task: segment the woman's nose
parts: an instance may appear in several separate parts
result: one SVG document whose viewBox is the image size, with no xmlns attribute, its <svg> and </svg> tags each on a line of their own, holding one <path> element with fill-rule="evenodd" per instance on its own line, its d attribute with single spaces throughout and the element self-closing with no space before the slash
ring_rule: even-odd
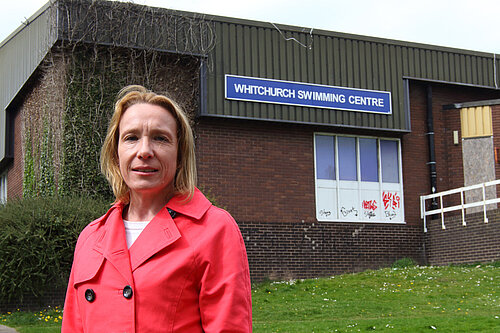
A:
<svg viewBox="0 0 500 333">
<path fill-rule="evenodd" d="M 152 157 L 153 155 L 153 149 L 152 149 L 150 140 L 147 138 L 143 138 L 141 141 L 139 148 L 138 155 L 138 157 L 142 159 L 146 159 Z"/>
</svg>

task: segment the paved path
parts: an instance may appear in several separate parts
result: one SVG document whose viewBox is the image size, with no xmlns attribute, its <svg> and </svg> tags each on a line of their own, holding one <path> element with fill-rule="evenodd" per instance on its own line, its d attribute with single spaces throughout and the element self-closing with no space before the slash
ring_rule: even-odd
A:
<svg viewBox="0 0 500 333">
<path fill-rule="evenodd" d="M 17 333 L 17 331 L 15 329 L 7 327 L 7 326 L 0 325 L 0 333 Z"/>
</svg>

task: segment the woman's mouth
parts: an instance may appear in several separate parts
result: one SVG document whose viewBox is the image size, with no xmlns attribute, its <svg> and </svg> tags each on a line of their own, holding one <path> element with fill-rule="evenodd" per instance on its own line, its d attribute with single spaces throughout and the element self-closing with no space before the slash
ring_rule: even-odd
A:
<svg viewBox="0 0 500 333">
<path fill-rule="evenodd" d="M 153 173 L 158 171 L 157 169 L 151 168 L 133 168 L 132 171 L 136 172 L 149 173 Z"/>
</svg>

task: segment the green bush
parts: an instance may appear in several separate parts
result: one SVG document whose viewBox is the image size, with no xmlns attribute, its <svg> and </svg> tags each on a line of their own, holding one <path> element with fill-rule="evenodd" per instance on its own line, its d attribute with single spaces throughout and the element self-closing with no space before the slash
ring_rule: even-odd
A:
<svg viewBox="0 0 500 333">
<path fill-rule="evenodd" d="M 411 258 L 406 257 L 395 261 L 392 265 L 391 267 L 394 268 L 407 268 L 412 267 L 417 265 L 416 261 Z"/>
<path fill-rule="evenodd" d="M 43 297 L 46 290 L 59 290 L 66 287 L 72 262 L 74 248 L 78 235 L 85 226 L 93 220 L 104 214 L 109 207 L 109 203 L 96 199 L 72 197 L 40 197 L 26 199 L 8 203 L 0 208 L 0 302 L 22 301 L 23 295 L 32 295 L 37 298 Z"/>
</svg>

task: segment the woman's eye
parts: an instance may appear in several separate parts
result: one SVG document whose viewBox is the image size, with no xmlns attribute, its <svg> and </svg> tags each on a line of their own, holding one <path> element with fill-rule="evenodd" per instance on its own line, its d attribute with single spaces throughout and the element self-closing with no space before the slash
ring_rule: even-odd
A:
<svg viewBox="0 0 500 333">
<path fill-rule="evenodd" d="M 157 136 L 156 135 L 155 140 L 163 142 L 167 142 L 169 141 L 168 138 L 167 138 L 163 136 Z"/>
<path fill-rule="evenodd" d="M 138 139 L 137 136 L 131 135 L 127 135 L 129 136 L 124 137 L 124 141 L 136 141 Z"/>
</svg>

